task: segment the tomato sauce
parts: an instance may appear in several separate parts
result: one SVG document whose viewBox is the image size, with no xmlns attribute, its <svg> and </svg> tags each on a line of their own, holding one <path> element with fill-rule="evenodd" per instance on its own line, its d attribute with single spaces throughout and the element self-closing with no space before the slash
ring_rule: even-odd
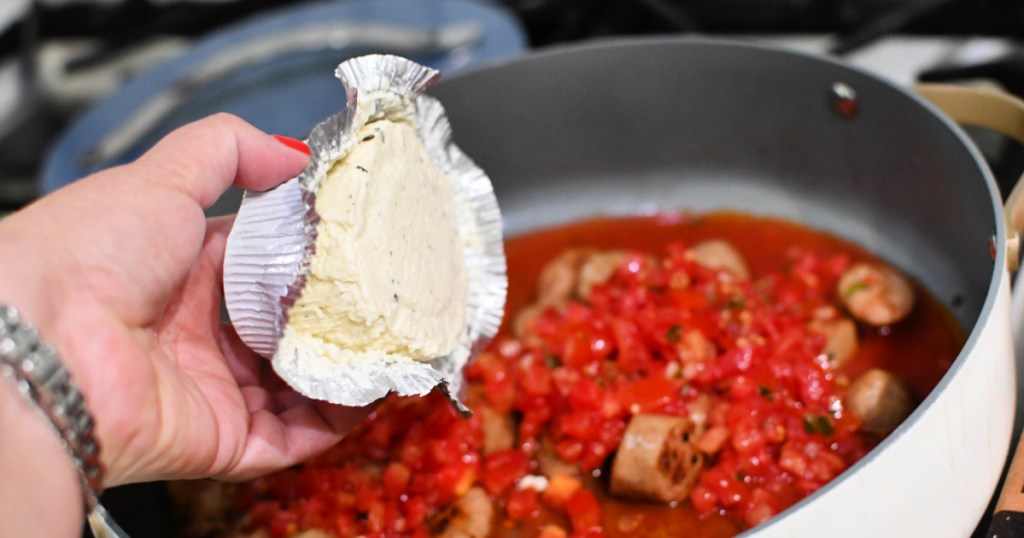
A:
<svg viewBox="0 0 1024 538">
<path fill-rule="evenodd" d="M 852 262 L 880 260 L 852 243 L 781 220 L 726 213 L 698 216 L 683 214 L 595 219 L 513 238 L 506 242 L 510 287 L 505 324 L 492 346 L 465 372 L 470 385 L 466 401 L 477 413 L 468 420 L 459 418 L 438 394 L 422 398 L 389 398 L 372 417 L 332 451 L 298 468 L 253 481 L 237 501 L 252 527 L 264 528 L 275 538 L 317 528 L 339 536 L 426 536 L 441 532 L 438 515 L 477 488 L 493 500 L 492 535 L 514 537 L 732 536 L 771 517 L 833 479 L 881 440 L 858 430 L 860 423 L 842 404 L 849 381 L 872 367 L 882 367 L 903 379 L 919 402 L 937 383 L 963 346 L 964 335 L 948 313 L 916 283 L 916 304 L 910 316 L 892 327 L 858 328 L 860 347 L 853 363 L 834 371 L 822 357 L 823 337 L 809 333 L 805 323 L 813 311 L 836 306 L 836 279 Z M 615 498 L 607 492 L 611 462 L 631 416 L 641 413 L 691 417 L 702 408 L 708 425 L 697 445 L 712 446 L 698 482 L 686 499 L 668 505 Z M 516 314 L 534 302 L 538 277 L 549 260 L 575 246 L 629 251 L 609 282 L 594 287 L 585 299 L 542 310 L 522 341 L 511 335 Z M 742 253 L 754 277 L 740 282 L 694 264 L 686 248 L 706 239 L 725 239 Z M 685 350 L 696 330 L 719 351 L 713 360 L 689 361 Z M 514 443 L 487 449 L 490 433 L 503 419 L 514 426 Z M 546 468 L 544 458 L 559 462 Z"/>
<path fill-rule="evenodd" d="M 782 269 L 788 264 L 787 254 L 796 248 L 814 252 L 840 252 L 849 254 L 851 261 L 879 261 L 879 257 L 853 243 L 787 220 L 728 212 L 717 212 L 708 214 L 666 213 L 650 216 L 591 219 L 506 240 L 509 286 L 504 331 L 518 311 L 533 300 L 536 281 L 545 264 L 567 248 L 588 246 L 605 249 L 623 249 L 659 253 L 670 243 L 681 241 L 688 244 L 718 238 L 728 240 L 742 252 L 754 276 Z M 855 376 L 875 366 L 883 366 L 898 375 L 911 386 L 919 399 L 923 399 L 939 381 L 958 354 L 965 340 L 963 330 L 948 311 L 916 280 L 913 287 L 920 304 L 892 335 L 892 329 L 861 330 L 861 350 L 849 373 Z"/>
</svg>

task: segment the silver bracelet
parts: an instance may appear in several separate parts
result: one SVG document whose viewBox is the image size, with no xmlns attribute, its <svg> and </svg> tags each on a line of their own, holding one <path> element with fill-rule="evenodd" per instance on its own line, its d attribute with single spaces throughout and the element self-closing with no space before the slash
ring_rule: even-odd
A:
<svg viewBox="0 0 1024 538">
<path fill-rule="evenodd" d="M 43 412 L 62 441 L 78 472 L 82 487 L 86 512 L 90 512 L 96 507 L 103 488 L 103 468 L 99 458 L 100 446 L 95 436 L 93 418 L 86 407 L 82 395 L 52 346 L 40 340 L 36 328 L 22 319 L 15 308 L 0 303 L 0 372 L 15 383 L 21 393 Z"/>
</svg>

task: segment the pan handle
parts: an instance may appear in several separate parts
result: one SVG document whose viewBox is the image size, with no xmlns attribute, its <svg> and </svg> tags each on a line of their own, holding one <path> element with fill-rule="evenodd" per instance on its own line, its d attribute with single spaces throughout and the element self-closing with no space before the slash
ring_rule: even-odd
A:
<svg viewBox="0 0 1024 538">
<path fill-rule="evenodd" d="M 959 124 L 982 127 L 1001 133 L 1024 144 L 1024 101 L 1006 93 L 994 90 L 944 84 L 926 84 L 914 87 L 917 93 L 933 103 Z M 1024 538 L 1024 437 L 1019 441 L 997 501 L 987 535 L 991 538 Z M 1007 265 L 1012 272 L 1018 269 L 1021 244 L 1021 235 L 1024 225 L 1024 176 L 1016 184 L 1007 198 L 1004 207 L 1007 223 Z"/>
<path fill-rule="evenodd" d="M 949 84 L 921 84 L 913 87 L 917 93 L 935 105 L 955 121 L 962 125 L 981 127 L 998 132 L 1024 144 L 1024 101 L 1008 93 L 992 89 L 971 87 Z M 1004 208 L 1007 225 L 1007 264 L 1010 271 L 1018 270 L 1020 261 L 1021 241 L 1021 234 L 1024 230 L 1024 176 L 1016 184 L 1005 201 Z M 1022 478 L 1024 478 L 1024 461 L 1021 461 Z M 1024 494 L 1022 494 L 1021 509 L 1024 512 Z"/>
</svg>

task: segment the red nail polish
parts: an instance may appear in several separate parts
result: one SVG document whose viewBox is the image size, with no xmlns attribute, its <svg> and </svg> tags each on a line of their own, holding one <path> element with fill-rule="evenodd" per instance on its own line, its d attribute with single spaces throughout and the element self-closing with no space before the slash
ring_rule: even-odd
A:
<svg viewBox="0 0 1024 538">
<path fill-rule="evenodd" d="M 290 148 L 303 153 L 307 155 L 311 155 L 311 151 L 307 144 L 297 139 L 275 134 L 276 135 L 271 135 L 282 144 Z"/>
</svg>

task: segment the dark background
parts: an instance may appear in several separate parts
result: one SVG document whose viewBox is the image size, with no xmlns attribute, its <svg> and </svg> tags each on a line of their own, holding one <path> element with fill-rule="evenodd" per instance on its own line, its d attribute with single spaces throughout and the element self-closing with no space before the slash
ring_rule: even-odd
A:
<svg viewBox="0 0 1024 538">
<path fill-rule="evenodd" d="M 1002 39 L 1014 47 L 1010 53 L 977 61 L 932 66 L 907 75 L 917 78 L 956 79 L 986 78 L 1017 94 L 1024 95 L 1024 57 L 1016 46 L 1024 35 L 1024 2 L 1017 0 L 499 0 L 522 23 L 532 48 L 610 36 L 653 34 L 755 35 L 764 36 L 814 35 L 828 38 L 824 50 L 839 56 L 854 54 L 894 35 L 928 37 L 955 40 L 982 37 Z M 47 86 L 42 56 L 57 43 L 88 42 L 88 53 L 76 55 L 62 66 L 68 75 L 103 74 L 110 64 L 140 51 L 158 37 L 179 39 L 178 47 L 187 47 L 189 41 L 254 15 L 285 7 L 279 0 L 193 1 L 171 0 L 3 0 L 28 4 L 23 13 L 8 21 L 0 20 L 0 62 L 16 63 L 21 84 L 16 111 L 0 116 L 0 213 L 18 208 L 39 194 L 38 176 L 44 155 L 70 120 L 141 68 L 138 64 L 107 75 L 102 88 L 76 92 Z M 1012 177 L 1022 164 L 1014 148 L 992 142 L 985 149 L 1000 177 Z M 179 52 L 164 50 L 156 54 L 156 60 Z M 288 2 L 288 8 L 305 2 Z"/>
</svg>

